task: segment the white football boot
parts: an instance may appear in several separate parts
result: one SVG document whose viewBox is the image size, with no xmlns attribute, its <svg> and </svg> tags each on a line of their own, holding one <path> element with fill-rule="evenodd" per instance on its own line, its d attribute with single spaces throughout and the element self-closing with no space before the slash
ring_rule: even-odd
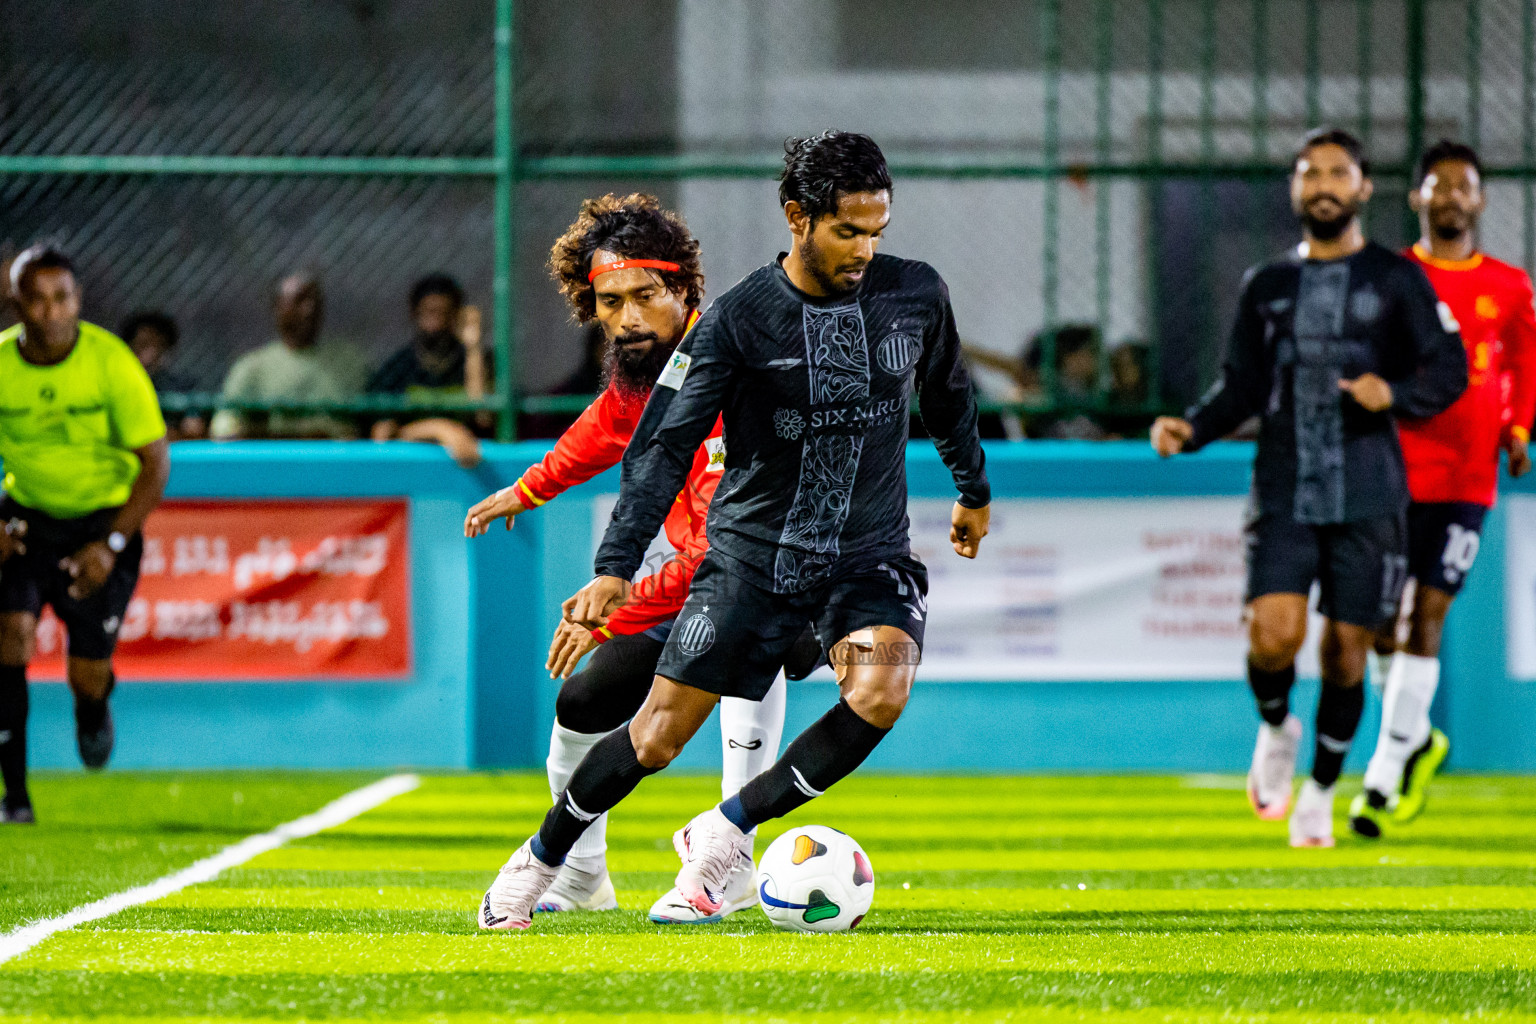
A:
<svg viewBox="0 0 1536 1024">
<path fill-rule="evenodd" d="M 732 870 L 726 885 L 724 905 L 717 912 L 707 913 L 698 909 L 684 897 L 679 889 L 675 887 L 659 899 L 650 910 L 649 917 L 652 922 L 663 924 L 713 924 L 732 914 L 755 905 L 759 902 L 756 871 L 750 856 L 742 856 Z"/>
<path fill-rule="evenodd" d="M 569 858 L 561 868 L 555 881 L 539 900 L 534 909 L 535 913 L 542 912 L 604 911 L 618 909 L 615 890 L 605 864 L 597 871 L 582 870 Z"/>
<path fill-rule="evenodd" d="M 1304 781 L 1296 799 L 1296 806 L 1289 820 L 1290 846 L 1295 847 L 1332 847 L 1336 844 L 1333 832 L 1333 812 L 1334 788 L 1321 788 L 1313 779 L 1309 778 Z"/>
<path fill-rule="evenodd" d="M 483 929 L 507 930 L 528 928 L 536 904 L 554 882 L 561 868 L 545 864 L 532 854 L 529 842 L 524 842 L 502 868 L 483 898 L 479 914 L 479 926 Z"/>
<path fill-rule="evenodd" d="M 717 806 L 703 812 L 674 834 L 674 847 L 683 863 L 676 880 L 676 889 L 684 900 L 706 915 L 719 915 L 726 903 L 727 889 L 733 872 L 744 858 L 750 863 L 754 837 L 744 833 L 721 812 Z"/>
<path fill-rule="evenodd" d="M 1288 715 L 1280 727 L 1273 727 L 1266 723 L 1260 724 L 1251 767 L 1247 780 L 1247 793 L 1254 811 L 1261 819 L 1275 821 L 1284 819 L 1291 803 L 1293 780 L 1303 726 L 1295 715 Z"/>
</svg>

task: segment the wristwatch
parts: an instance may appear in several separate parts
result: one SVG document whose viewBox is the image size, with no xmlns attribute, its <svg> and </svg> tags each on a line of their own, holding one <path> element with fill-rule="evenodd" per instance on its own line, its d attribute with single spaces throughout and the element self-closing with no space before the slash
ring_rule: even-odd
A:
<svg viewBox="0 0 1536 1024">
<path fill-rule="evenodd" d="M 119 554 L 124 551 L 128 543 L 128 539 L 123 533 L 114 530 L 106 537 L 105 542 L 110 551 L 115 554 Z"/>
</svg>

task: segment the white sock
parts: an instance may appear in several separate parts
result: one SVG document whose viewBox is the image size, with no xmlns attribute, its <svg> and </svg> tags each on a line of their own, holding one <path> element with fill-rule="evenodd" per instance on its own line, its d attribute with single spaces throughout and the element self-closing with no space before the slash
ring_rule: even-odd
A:
<svg viewBox="0 0 1536 1024">
<path fill-rule="evenodd" d="M 1372 649 L 1368 655 L 1368 681 L 1378 696 L 1383 696 L 1390 670 L 1395 654 L 1384 655 Z"/>
<path fill-rule="evenodd" d="M 1384 694 L 1381 725 L 1375 750 L 1367 768 L 1364 786 L 1390 796 L 1399 790 L 1407 759 L 1428 739 L 1431 729 L 1428 714 L 1439 681 L 1440 665 L 1438 658 L 1421 657 L 1400 652 L 1394 658 Z"/>
<path fill-rule="evenodd" d="M 546 763 L 552 798 L 557 800 L 565 789 L 572 775 L 591 748 L 609 733 L 578 733 L 561 726 L 557 720 L 553 725 L 548 756 Z M 579 870 L 592 872 L 603 869 L 606 849 L 606 828 L 608 816 L 606 811 L 594 821 L 576 842 L 567 856 L 566 863 Z"/>
<path fill-rule="evenodd" d="M 727 697 L 720 701 L 720 719 L 723 759 L 722 798 L 734 796 L 751 780 L 768 768 L 778 759 L 786 706 L 786 683 L 784 673 L 780 672 L 761 702 Z"/>
</svg>

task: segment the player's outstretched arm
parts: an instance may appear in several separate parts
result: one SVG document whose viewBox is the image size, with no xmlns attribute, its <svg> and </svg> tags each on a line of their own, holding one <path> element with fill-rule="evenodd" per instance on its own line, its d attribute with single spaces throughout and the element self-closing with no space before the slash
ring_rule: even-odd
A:
<svg viewBox="0 0 1536 1024">
<path fill-rule="evenodd" d="M 1183 419 L 1167 418 L 1190 428 L 1174 451 L 1193 451 L 1229 434 L 1252 416 L 1260 412 L 1270 390 L 1271 373 L 1265 351 L 1264 322 L 1258 311 L 1258 273 L 1250 271 L 1245 279 L 1221 372 L 1216 382 Z M 1170 439 L 1182 433 L 1182 428 L 1175 427 Z"/>
<path fill-rule="evenodd" d="M 510 486 L 499 490 L 472 507 L 466 516 L 463 534 L 468 538 L 484 535 L 497 519 L 504 519 L 508 530 L 512 529 L 516 515 L 542 504 L 618 463 L 630 439 L 634 413 L 611 385 L 597 397 L 562 435 L 548 454 Z"/>
</svg>

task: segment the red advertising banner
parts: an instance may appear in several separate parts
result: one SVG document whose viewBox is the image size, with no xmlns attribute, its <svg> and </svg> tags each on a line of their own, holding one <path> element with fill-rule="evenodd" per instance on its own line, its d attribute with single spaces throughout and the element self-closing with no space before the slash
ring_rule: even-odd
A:
<svg viewBox="0 0 1536 1024">
<path fill-rule="evenodd" d="M 402 500 L 232 500 L 164 502 L 150 517 L 144 529 L 144 550 L 139 585 L 120 627 L 114 670 L 123 679 L 202 681 L 404 677 L 412 667 L 407 503 Z M 48 609 L 39 624 L 32 678 L 63 679 L 66 630 Z"/>
</svg>

